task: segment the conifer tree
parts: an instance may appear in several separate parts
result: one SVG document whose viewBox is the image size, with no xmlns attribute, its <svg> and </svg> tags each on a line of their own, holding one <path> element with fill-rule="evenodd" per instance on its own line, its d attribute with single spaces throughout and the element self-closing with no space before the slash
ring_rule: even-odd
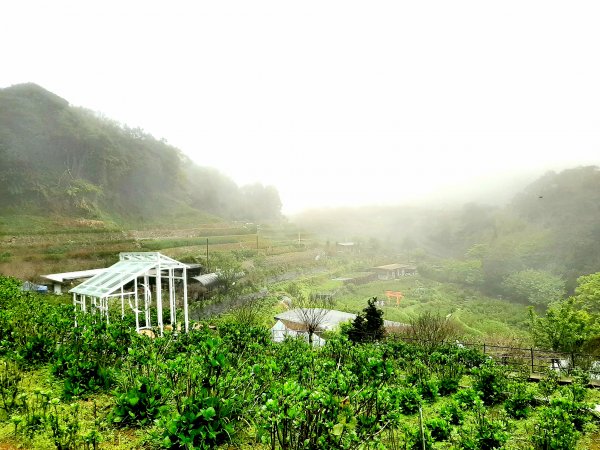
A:
<svg viewBox="0 0 600 450">
<path fill-rule="evenodd" d="M 357 315 L 353 322 L 352 326 L 348 332 L 349 339 L 354 342 L 367 342 L 376 341 L 382 339 L 384 335 L 384 328 L 383 311 L 376 307 L 377 299 L 378 298 L 374 297 L 368 300 L 368 306 L 364 308 L 362 313 Z"/>
</svg>

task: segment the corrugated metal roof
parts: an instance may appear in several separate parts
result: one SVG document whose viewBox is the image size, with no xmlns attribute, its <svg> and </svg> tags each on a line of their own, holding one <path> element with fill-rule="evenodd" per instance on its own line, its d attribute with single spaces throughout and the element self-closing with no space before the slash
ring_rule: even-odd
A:
<svg viewBox="0 0 600 450">
<path fill-rule="evenodd" d="M 217 273 L 208 273 L 210 274 L 205 274 L 193 277 L 190 277 L 200 282 L 203 286 L 207 287 L 211 286 L 217 283 L 218 279 L 219 278 Z"/>
</svg>

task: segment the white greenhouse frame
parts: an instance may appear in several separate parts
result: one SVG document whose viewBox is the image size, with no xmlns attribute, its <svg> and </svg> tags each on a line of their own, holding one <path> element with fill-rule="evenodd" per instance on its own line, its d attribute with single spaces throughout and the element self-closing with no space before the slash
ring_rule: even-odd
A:
<svg viewBox="0 0 600 450">
<path fill-rule="evenodd" d="M 162 336 L 164 328 L 163 319 L 163 293 L 162 282 L 165 278 L 168 282 L 168 292 L 170 316 L 170 324 L 173 330 L 177 330 L 175 280 L 183 280 L 183 300 L 185 331 L 189 330 L 188 304 L 187 293 L 187 265 L 165 256 L 158 252 L 133 252 L 129 253 L 120 253 L 118 262 L 101 273 L 83 282 L 69 291 L 73 296 L 73 302 L 76 314 L 78 307 L 83 312 L 100 312 L 109 323 L 109 304 L 111 300 L 120 298 L 121 306 L 121 318 L 125 316 L 125 301 L 135 314 L 137 331 L 152 328 L 150 311 L 154 299 L 157 311 L 158 321 L 157 325 Z M 155 279 L 155 287 L 154 298 L 150 284 L 151 277 Z M 181 277 L 175 274 L 175 270 L 182 271 Z M 125 287 L 132 282 L 133 286 L 126 291 Z"/>
</svg>

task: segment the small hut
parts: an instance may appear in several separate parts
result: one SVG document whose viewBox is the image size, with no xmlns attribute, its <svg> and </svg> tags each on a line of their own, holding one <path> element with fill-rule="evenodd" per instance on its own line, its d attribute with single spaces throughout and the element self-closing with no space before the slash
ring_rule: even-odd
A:
<svg viewBox="0 0 600 450">
<path fill-rule="evenodd" d="M 390 264 L 376 267 L 375 266 L 372 270 L 376 273 L 379 280 L 385 280 L 396 279 L 405 276 L 412 275 L 416 275 L 417 271 L 416 267 L 411 265 L 399 264 Z"/>
</svg>

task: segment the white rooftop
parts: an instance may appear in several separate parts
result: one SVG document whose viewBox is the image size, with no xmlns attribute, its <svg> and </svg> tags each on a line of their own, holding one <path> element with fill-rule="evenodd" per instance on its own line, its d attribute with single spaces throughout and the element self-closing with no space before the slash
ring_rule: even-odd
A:
<svg viewBox="0 0 600 450">
<path fill-rule="evenodd" d="M 342 323 L 352 321 L 356 318 L 356 314 L 349 313 L 336 310 L 327 310 L 320 325 L 320 328 L 326 330 L 332 330 Z M 273 317 L 277 320 L 282 320 L 302 324 L 304 320 L 300 309 L 293 309 L 276 315 Z M 392 321 L 384 320 L 384 326 L 388 327 L 393 326 L 402 326 L 402 323 Z"/>
<path fill-rule="evenodd" d="M 106 268 L 101 268 L 99 269 L 94 269 L 61 273 L 51 274 L 45 275 L 41 275 L 42 277 L 58 283 L 63 283 L 66 281 L 70 281 L 78 279 L 86 278 L 90 278 L 94 276 L 107 270 Z"/>
</svg>

